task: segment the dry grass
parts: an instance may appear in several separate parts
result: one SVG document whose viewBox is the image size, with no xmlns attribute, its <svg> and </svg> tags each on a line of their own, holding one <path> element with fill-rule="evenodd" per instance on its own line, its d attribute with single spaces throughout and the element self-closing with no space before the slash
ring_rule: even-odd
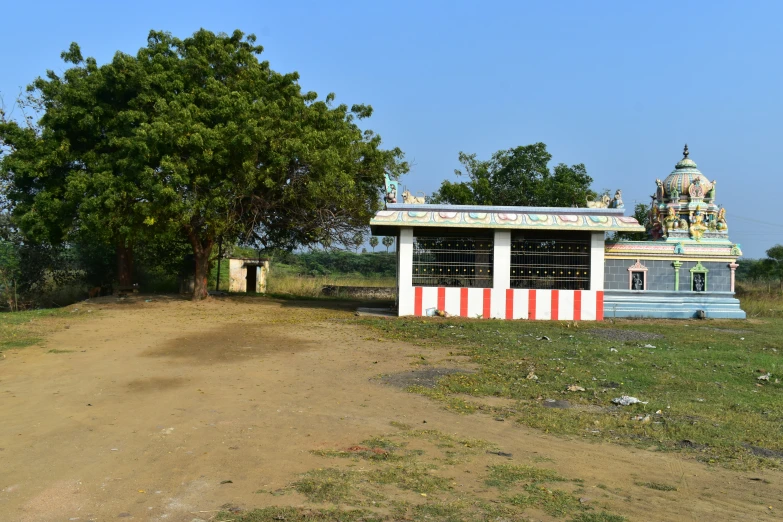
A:
<svg viewBox="0 0 783 522">
<path fill-rule="evenodd" d="M 345 286 L 378 287 L 395 287 L 395 278 L 370 278 L 358 276 L 305 276 L 282 274 L 276 274 L 272 272 L 269 277 L 267 289 L 268 293 L 278 295 L 289 295 L 301 297 L 319 297 L 324 286 L 334 285 Z"/>
<path fill-rule="evenodd" d="M 765 317 L 778 318 L 783 317 L 783 293 L 776 289 L 774 285 L 742 283 L 738 284 L 736 294 L 741 303 L 741 307 L 746 313 L 749 318 Z"/>
</svg>

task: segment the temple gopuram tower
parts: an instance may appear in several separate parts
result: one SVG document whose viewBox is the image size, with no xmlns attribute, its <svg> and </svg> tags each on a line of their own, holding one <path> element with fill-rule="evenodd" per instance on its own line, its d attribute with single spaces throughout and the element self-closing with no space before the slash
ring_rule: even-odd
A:
<svg viewBox="0 0 783 522">
<path fill-rule="evenodd" d="M 734 294 L 734 278 L 738 257 L 742 255 L 740 245 L 730 242 L 725 209 L 718 204 L 716 198 L 716 180 L 709 181 L 689 156 L 687 144 L 681 159 L 670 174 L 662 181 L 658 178 L 648 214 L 648 241 L 626 241 L 622 239 L 606 243 L 605 256 L 605 317 L 650 317 L 673 318 L 703 317 L 712 318 L 746 318 Z"/>
</svg>

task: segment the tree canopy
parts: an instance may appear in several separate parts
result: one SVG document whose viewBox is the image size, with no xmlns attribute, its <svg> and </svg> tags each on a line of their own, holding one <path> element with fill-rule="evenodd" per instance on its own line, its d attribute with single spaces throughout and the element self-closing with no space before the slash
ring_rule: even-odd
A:
<svg viewBox="0 0 783 522">
<path fill-rule="evenodd" d="M 565 207 L 584 205 L 588 196 L 594 197 L 595 193 L 590 188 L 592 180 L 582 163 L 570 166 L 560 163 L 550 170 L 549 163 L 552 157 L 543 142 L 495 152 L 489 160 L 477 160 L 477 155 L 460 152 L 459 159 L 465 171 L 455 170 L 457 177 L 467 176 L 469 180 L 456 182 L 444 181 L 431 198 L 431 202 L 454 204 Z"/>
<path fill-rule="evenodd" d="M 62 57 L 73 66 L 60 76 L 50 71 L 31 85 L 28 104 L 43 114 L 38 122 L 25 124 L 9 121 L 0 122 L 0 139 L 6 150 L 0 162 L 0 175 L 10 182 L 9 198 L 15 203 L 14 217 L 26 233 L 55 242 L 88 231 L 125 248 L 139 237 L 166 236 L 186 239 L 194 251 L 196 283 L 195 299 L 206 295 L 207 270 L 217 240 L 255 242 L 266 248 L 339 242 L 350 245 L 358 228 L 363 228 L 379 206 L 384 171 L 395 177 L 408 170 L 400 149 L 382 150 L 380 136 L 358 126 L 357 121 L 371 116 L 372 108 L 366 105 L 333 105 L 333 93 L 320 100 L 315 92 L 302 92 L 297 73 L 278 74 L 257 57 L 263 52 L 253 36 L 237 31 L 228 35 L 201 30 L 185 40 L 154 30 L 135 56 L 117 53 L 109 64 L 98 66 L 93 58 L 84 59 L 76 43 Z"/>
</svg>

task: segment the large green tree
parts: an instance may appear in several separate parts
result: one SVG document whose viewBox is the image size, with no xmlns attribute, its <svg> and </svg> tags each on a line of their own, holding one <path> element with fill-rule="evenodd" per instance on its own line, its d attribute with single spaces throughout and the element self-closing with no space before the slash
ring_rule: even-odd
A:
<svg viewBox="0 0 783 522">
<path fill-rule="evenodd" d="M 127 245 L 137 234 L 175 234 L 186 238 L 193 250 L 195 278 L 194 300 L 207 296 L 207 272 L 217 240 L 255 242 L 266 248 L 316 244 L 325 240 L 347 243 L 379 207 L 384 171 L 395 177 L 408 170 L 400 149 L 382 150 L 380 136 L 359 127 L 356 121 L 371 116 L 371 106 L 332 106 L 334 94 L 319 101 L 315 92 L 302 92 L 296 73 L 279 74 L 258 58 L 263 49 L 239 30 L 228 36 L 201 30 L 185 40 L 155 30 L 135 56 L 118 53 L 110 63 L 99 67 L 92 59 L 83 60 L 75 43 L 63 57 L 74 66 L 61 77 L 50 72 L 31 86 L 44 116 L 33 130 L 9 121 L 0 128 L 0 140 L 13 142 L 0 170 L 11 182 L 19 220 L 30 232 L 40 230 L 56 240 L 84 227 L 102 231 Z"/>
<path fill-rule="evenodd" d="M 585 205 L 586 197 L 596 195 L 590 188 L 592 180 L 583 164 L 569 166 L 561 163 L 550 169 L 551 156 L 542 142 L 495 152 L 489 160 L 479 160 L 476 155 L 460 152 L 459 160 L 465 170 L 454 170 L 458 177 L 467 176 L 468 180 L 455 182 L 444 181 L 430 199 L 434 203 L 489 205 L 565 207 Z"/>
</svg>

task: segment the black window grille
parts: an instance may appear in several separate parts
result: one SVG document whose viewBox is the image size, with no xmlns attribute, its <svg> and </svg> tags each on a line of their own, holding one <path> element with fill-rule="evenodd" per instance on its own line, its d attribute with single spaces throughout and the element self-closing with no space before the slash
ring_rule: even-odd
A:
<svg viewBox="0 0 783 522">
<path fill-rule="evenodd" d="M 572 235 L 560 237 L 553 235 L 531 236 L 512 238 L 511 253 L 511 287 L 523 289 L 543 289 L 588 290 L 590 286 L 590 242 L 589 235 L 585 234 L 581 237 Z"/>
<path fill-rule="evenodd" d="M 412 284 L 418 286 L 465 287 L 484 288 L 491 288 L 493 284 L 493 240 L 489 238 L 455 237 L 414 237 L 413 249 Z"/>
</svg>

